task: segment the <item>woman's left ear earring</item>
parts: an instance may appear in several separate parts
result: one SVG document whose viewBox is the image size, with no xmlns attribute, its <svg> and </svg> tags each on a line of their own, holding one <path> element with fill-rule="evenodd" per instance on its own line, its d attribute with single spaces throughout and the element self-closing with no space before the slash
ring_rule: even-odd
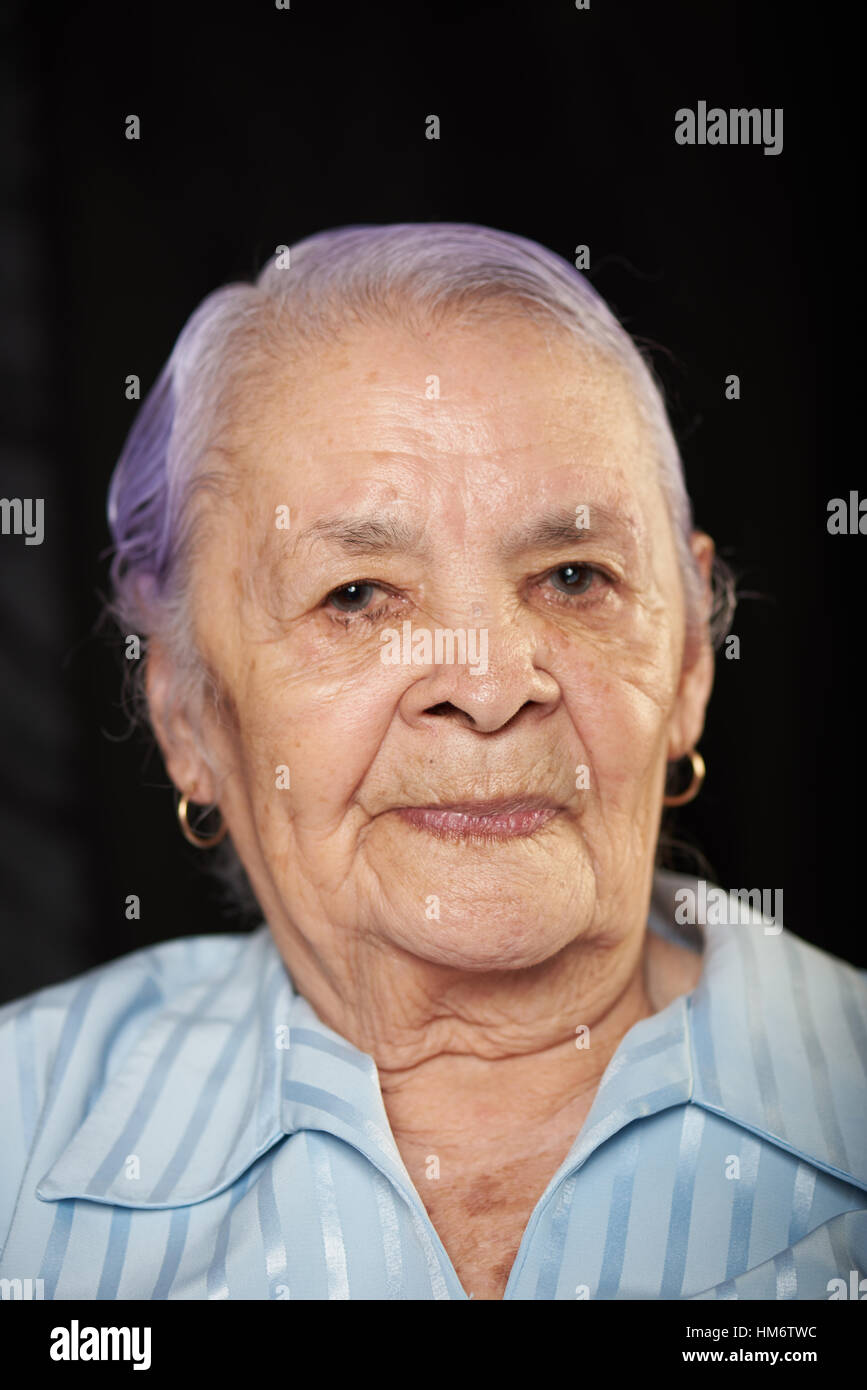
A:
<svg viewBox="0 0 867 1390">
<path fill-rule="evenodd" d="M 177 807 L 177 816 L 181 831 L 187 841 L 199 849 L 207 849 L 215 846 L 222 841 L 228 830 L 227 824 L 223 822 L 219 830 L 210 836 L 203 836 L 196 833 L 189 825 L 188 816 L 189 803 L 187 796 L 182 796 Z"/>
<path fill-rule="evenodd" d="M 688 803 L 695 798 L 700 790 L 706 775 L 706 766 L 702 755 L 694 748 L 689 755 L 692 767 L 692 779 L 686 790 L 679 794 L 663 797 L 663 806 L 677 806 Z"/>
</svg>

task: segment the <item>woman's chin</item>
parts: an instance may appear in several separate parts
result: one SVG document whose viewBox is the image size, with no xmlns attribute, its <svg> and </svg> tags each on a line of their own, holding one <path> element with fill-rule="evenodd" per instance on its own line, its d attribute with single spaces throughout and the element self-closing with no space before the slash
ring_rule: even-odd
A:
<svg viewBox="0 0 867 1390">
<path fill-rule="evenodd" d="M 406 878 L 400 879 L 402 892 L 390 901 L 378 924 L 377 933 L 421 959 L 470 971 L 525 969 L 549 959 L 582 934 L 592 919 L 594 896 L 553 884 L 549 876 L 534 883 L 532 874 L 510 884 L 507 877 L 489 885 L 469 882 L 466 874 L 456 875 L 440 893 L 436 891 L 435 880 L 426 877 L 415 896 Z"/>
<path fill-rule="evenodd" d="M 470 970 L 519 969 L 544 961 L 582 934 L 593 918 L 596 898 L 595 879 L 586 846 L 573 827 L 556 818 L 534 835 L 504 836 L 489 844 L 475 836 L 448 836 L 423 834 L 389 817 L 375 841 L 371 837 L 366 847 L 367 864 L 377 885 L 390 885 L 385 904 L 380 897 L 372 916 L 375 931 L 422 958 Z"/>
</svg>

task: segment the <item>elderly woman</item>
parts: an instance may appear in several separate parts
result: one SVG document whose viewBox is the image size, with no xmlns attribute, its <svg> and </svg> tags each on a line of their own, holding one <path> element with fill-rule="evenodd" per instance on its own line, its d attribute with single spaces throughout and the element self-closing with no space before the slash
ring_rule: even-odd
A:
<svg viewBox="0 0 867 1390">
<path fill-rule="evenodd" d="M 638 350 L 579 272 L 532 241 L 475 226 L 422 224 L 338 229 L 279 250 L 254 284 L 221 288 L 194 312 L 134 425 L 110 487 L 116 605 L 125 633 L 142 636 L 148 712 L 178 796 L 180 830 L 205 852 L 226 834 L 265 919 L 253 932 L 193 937 L 135 953 L 3 1009 L 2 1277 L 42 1280 L 46 1299 L 827 1299 L 865 1267 L 864 981 L 853 967 L 790 935 L 767 916 L 688 911 L 696 883 L 655 869 L 662 806 L 696 794 L 705 771 L 697 746 L 712 684 L 714 640 L 732 615 L 709 537 L 694 529 L 676 447 L 656 385 Z"/>
</svg>

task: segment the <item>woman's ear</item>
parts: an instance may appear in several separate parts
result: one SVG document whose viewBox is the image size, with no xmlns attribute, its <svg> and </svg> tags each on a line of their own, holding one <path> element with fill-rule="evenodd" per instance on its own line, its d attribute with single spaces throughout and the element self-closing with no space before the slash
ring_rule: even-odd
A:
<svg viewBox="0 0 867 1390">
<path fill-rule="evenodd" d="M 165 647 L 159 641 L 153 640 L 148 645 L 145 674 L 146 691 L 151 722 L 171 780 L 179 790 L 191 800 L 203 804 L 214 803 L 217 798 L 215 777 L 203 755 L 193 718 L 179 697 L 181 686 L 176 669 Z"/>
<path fill-rule="evenodd" d="M 704 532 L 694 532 L 691 538 L 690 547 L 703 582 L 703 597 L 701 621 L 692 637 L 688 637 L 685 647 L 681 678 L 669 728 L 669 743 L 668 760 L 674 761 L 689 753 L 699 742 L 704 728 L 705 714 L 714 681 L 714 653 L 709 630 L 709 622 L 713 600 L 712 583 L 711 579 L 715 544 Z"/>
</svg>

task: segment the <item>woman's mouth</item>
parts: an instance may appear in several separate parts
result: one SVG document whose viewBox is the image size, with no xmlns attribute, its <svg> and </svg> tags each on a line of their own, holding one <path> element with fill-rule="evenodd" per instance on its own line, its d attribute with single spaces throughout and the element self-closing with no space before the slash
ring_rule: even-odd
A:
<svg viewBox="0 0 867 1390">
<path fill-rule="evenodd" d="M 416 828 L 443 838 L 467 839 L 472 838 L 501 839 L 531 835 L 553 819 L 562 807 L 548 799 L 534 798 L 513 799 L 485 802 L 481 801 L 425 806 L 411 806 L 396 808 L 401 818 Z"/>
</svg>

